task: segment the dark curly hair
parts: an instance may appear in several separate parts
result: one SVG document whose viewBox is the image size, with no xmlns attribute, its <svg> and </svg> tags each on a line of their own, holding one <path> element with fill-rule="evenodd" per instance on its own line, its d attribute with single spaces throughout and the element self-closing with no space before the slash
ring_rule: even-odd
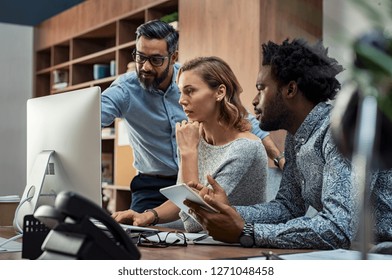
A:
<svg viewBox="0 0 392 280">
<path fill-rule="evenodd" d="M 334 58 L 328 57 L 328 49 L 323 46 L 321 40 L 314 45 L 310 45 L 303 39 L 295 39 L 291 42 L 287 39 L 280 45 L 270 41 L 266 44 L 262 44 L 263 57 L 262 61 L 262 65 L 270 65 L 272 75 L 278 82 L 280 86 L 287 85 L 290 81 L 294 81 L 298 84 L 298 89 L 304 94 L 307 99 L 316 104 L 320 102 L 324 102 L 328 100 L 333 100 L 341 87 L 340 82 L 334 77 L 338 74 L 343 71 L 343 68 Z"/>
</svg>

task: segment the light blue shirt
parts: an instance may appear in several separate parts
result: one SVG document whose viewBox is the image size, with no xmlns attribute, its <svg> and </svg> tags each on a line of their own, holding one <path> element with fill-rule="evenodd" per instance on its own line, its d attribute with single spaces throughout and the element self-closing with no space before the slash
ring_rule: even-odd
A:
<svg viewBox="0 0 392 280">
<path fill-rule="evenodd" d="M 129 140 L 133 149 L 134 157 L 134 166 L 139 172 L 147 174 L 173 175 L 177 175 L 178 171 L 177 146 L 175 136 L 175 124 L 187 118 L 180 103 L 179 105 L 180 92 L 175 82 L 180 64 L 174 64 L 174 72 L 171 83 L 165 92 L 158 90 L 151 92 L 144 90 L 141 86 L 139 82 L 135 71 L 126 73 L 115 80 L 110 87 L 102 93 L 102 105 L 101 109 L 102 119 L 102 126 L 107 126 L 111 124 L 115 118 L 122 118 L 126 120 L 129 133 Z M 251 114 L 249 118 L 253 126 L 253 133 L 262 139 L 269 134 L 259 129 L 258 122 Z"/>
</svg>

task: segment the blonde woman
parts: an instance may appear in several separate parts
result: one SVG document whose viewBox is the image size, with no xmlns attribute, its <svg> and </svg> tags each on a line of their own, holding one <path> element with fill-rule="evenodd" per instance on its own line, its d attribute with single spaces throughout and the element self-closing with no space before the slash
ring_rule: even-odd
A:
<svg viewBox="0 0 392 280">
<path fill-rule="evenodd" d="M 176 136 L 180 166 L 178 177 L 178 183 L 196 182 L 206 185 L 206 176 L 211 175 L 220 185 L 225 186 L 225 190 L 232 205 L 250 205 L 265 201 L 265 192 L 267 176 L 267 155 L 264 147 L 259 138 L 250 132 L 252 126 L 247 119 L 248 113 L 240 100 L 241 86 L 228 64 L 218 57 L 199 57 L 185 63 L 180 69 L 177 78 L 177 83 L 181 93 L 180 102 L 189 120 L 176 124 Z M 125 222 L 140 226 L 172 222 L 181 218 L 187 231 L 195 232 L 202 230 L 200 225 L 185 213 L 180 213 L 180 209 L 169 200 L 154 209 L 150 209 L 143 213 L 139 213 L 129 210 L 114 213 L 113 217 L 120 222 Z"/>
</svg>

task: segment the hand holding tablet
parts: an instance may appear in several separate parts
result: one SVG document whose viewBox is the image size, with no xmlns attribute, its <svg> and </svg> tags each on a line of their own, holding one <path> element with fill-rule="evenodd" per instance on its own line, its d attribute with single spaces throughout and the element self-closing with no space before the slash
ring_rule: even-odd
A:
<svg viewBox="0 0 392 280">
<path fill-rule="evenodd" d="M 212 212 L 218 213 L 219 211 L 214 208 L 205 202 L 203 198 L 199 195 L 197 191 L 194 190 L 185 184 L 184 183 L 180 184 L 167 187 L 160 189 L 160 192 L 175 204 L 182 210 L 188 214 L 189 207 L 182 203 L 187 199 L 200 205 L 206 210 Z"/>
</svg>

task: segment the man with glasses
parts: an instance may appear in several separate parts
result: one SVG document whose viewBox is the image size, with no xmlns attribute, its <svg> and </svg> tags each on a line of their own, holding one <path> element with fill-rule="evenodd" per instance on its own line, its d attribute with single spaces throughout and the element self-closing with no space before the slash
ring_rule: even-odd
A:
<svg viewBox="0 0 392 280">
<path fill-rule="evenodd" d="M 158 222 L 157 214 L 151 209 L 165 202 L 166 198 L 158 191 L 161 188 L 176 184 L 178 171 L 177 148 L 175 136 L 175 124 L 187 119 L 182 107 L 179 103 L 180 93 L 175 81 L 180 66 L 176 61 L 178 57 L 178 32 L 170 25 L 158 20 L 153 20 L 138 27 L 136 31 L 136 48 L 132 54 L 133 58 L 136 63 L 136 72 L 129 72 L 122 75 L 107 89 L 102 93 L 102 126 L 108 126 L 117 118 L 124 118 L 128 126 L 130 143 L 134 153 L 134 166 L 138 171 L 138 175 L 134 177 L 131 183 L 132 200 L 130 208 L 139 213 L 149 210 Z M 279 158 L 280 153 L 266 132 L 259 130 L 258 122 L 254 117 L 250 119 L 254 128 L 253 133 L 262 139 L 270 158 Z M 284 163 L 284 159 L 278 161 L 281 168 Z"/>
</svg>

